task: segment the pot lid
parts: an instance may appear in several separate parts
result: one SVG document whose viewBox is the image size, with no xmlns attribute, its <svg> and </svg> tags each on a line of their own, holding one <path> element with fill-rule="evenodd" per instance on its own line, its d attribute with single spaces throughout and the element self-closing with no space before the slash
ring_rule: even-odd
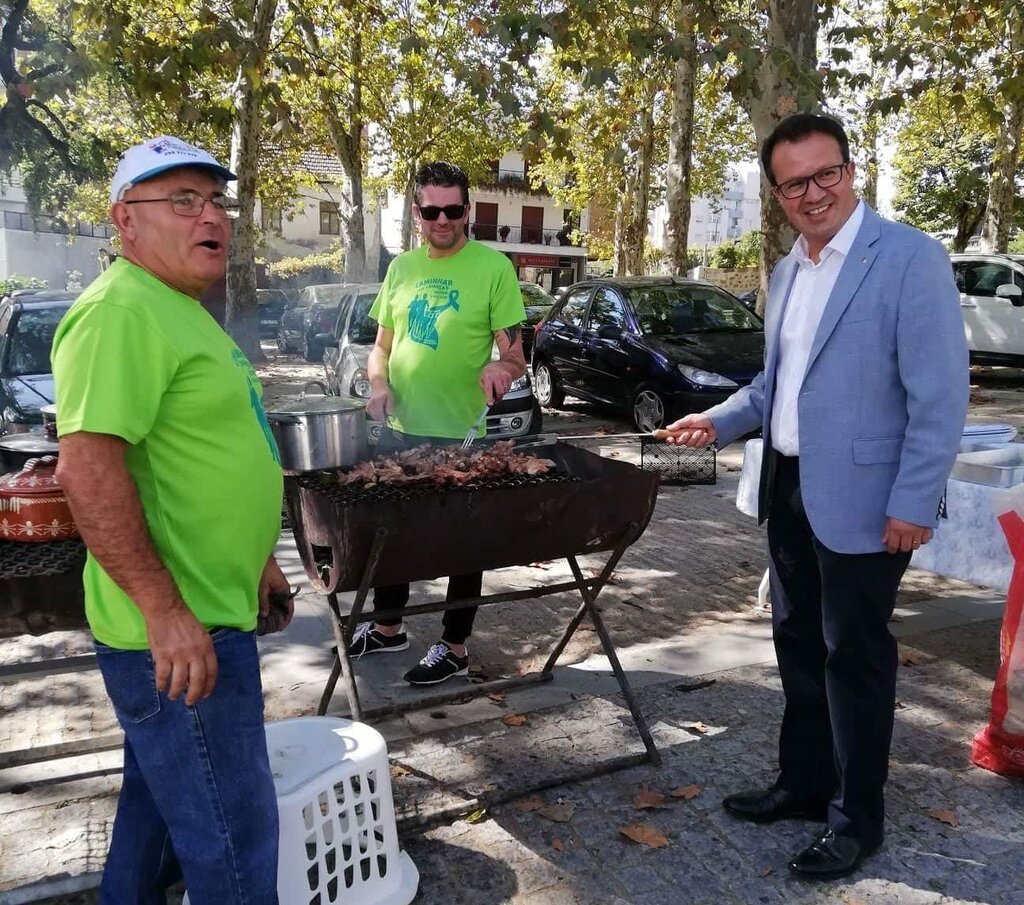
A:
<svg viewBox="0 0 1024 905">
<path fill-rule="evenodd" d="M 40 413 L 44 415 L 51 415 L 56 417 L 57 412 L 57 408 L 56 404 L 47 404 L 39 407 Z"/>
<path fill-rule="evenodd" d="M 7 474 L 0 477 L 0 497 L 41 495 L 48 494 L 63 493 L 55 477 L 55 471 L 57 460 L 53 455 L 28 460 L 20 471 Z"/>
<path fill-rule="evenodd" d="M 56 455 L 59 451 L 59 443 L 48 439 L 43 435 L 35 433 L 4 436 L 0 441 L 0 450 L 6 450 L 19 453 L 42 456 L 49 455 Z"/>
<path fill-rule="evenodd" d="M 323 413 L 339 413 L 365 410 L 365 401 L 355 397 L 347 396 L 314 395 L 316 396 L 294 396 L 278 398 L 267 411 L 268 418 L 273 420 L 276 415 L 293 415 Z"/>
</svg>

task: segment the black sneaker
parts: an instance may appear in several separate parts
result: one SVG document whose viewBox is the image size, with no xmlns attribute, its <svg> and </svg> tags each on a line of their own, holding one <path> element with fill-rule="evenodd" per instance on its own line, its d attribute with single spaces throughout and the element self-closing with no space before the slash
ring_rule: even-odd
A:
<svg viewBox="0 0 1024 905">
<path fill-rule="evenodd" d="M 404 677 L 407 682 L 414 685 L 426 685 L 437 684 L 455 676 L 468 676 L 469 656 L 458 657 L 443 641 L 433 645 L 417 666 L 407 672 Z"/>
<path fill-rule="evenodd" d="M 396 652 L 408 649 L 409 643 L 404 627 L 395 635 L 387 635 L 373 628 L 373 623 L 367 622 L 358 625 L 352 640 L 349 645 L 349 657 L 357 659 L 369 654 L 380 652 Z"/>
</svg>

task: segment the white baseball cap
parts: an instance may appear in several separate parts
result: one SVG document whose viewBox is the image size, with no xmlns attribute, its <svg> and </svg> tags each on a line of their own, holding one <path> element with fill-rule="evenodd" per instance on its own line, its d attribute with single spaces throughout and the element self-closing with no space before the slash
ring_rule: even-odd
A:
<svg viewBox="0 0 1024 905">
<path fill-rule="evenodd" d="M 172 169 L 183 167 L 197 167 L 206 169 L 225 181 L 234 181 L 237 177 L 207 152 L 178 138 L 170 136 L 159 136 L 130 148 L 122 154 L 111 182 L 111 204 L 120 201 L 125 191 L 137 184 Z"/>
</svg>

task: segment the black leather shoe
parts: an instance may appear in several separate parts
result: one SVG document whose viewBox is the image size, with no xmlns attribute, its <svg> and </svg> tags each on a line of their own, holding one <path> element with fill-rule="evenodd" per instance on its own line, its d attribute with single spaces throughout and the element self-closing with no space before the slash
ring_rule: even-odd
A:
<svg viewBox="0 0 1024 905">
<path fill-rule="evenodd" d="M 802 878 L 813 880 L 830 880 L 846 876 L 856 870 L 863 860 L 878 848 L 878 844 L 867 846 L 857 839 L 849 836 L 837 836 L 832 830 L 828 830 L 815 842 L 796 856 L 788 865 L 791 871 Z"/>
<path fill-rule="evenodd" d="M 799 798 L 787 790 L 773 787 L 769 789 L 742 793 L 726 797 L 722 802 L 726 811 L 735 817 L 757 823 L 768 823 L 783 819 L 803 819 L 824 822 L 827 818 L 827 803 Z"/>
</svg>

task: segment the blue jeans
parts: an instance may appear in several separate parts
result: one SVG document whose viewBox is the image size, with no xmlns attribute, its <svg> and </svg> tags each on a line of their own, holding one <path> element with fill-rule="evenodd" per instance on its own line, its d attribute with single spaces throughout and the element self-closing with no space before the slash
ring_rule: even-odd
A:
<svg viewBox="0 0 1024 905">
<path fill-rule="evenodd" d="M 225 628 L 211 632 L 220 672 L 212 695 L 189 708 L 182 697 L 172 702 L 156 688 L 151 652 L 114 649 L 96 642 L 97 660 L 110 698 L 125 734 L 123 782 L 99 898 L 101 905 L 165 905 L 165 887 L 183 875 L 192 905 L 277 905 L 278 813 L 264 730 L 262 689 L 254 633 Z"/>
</svg>

